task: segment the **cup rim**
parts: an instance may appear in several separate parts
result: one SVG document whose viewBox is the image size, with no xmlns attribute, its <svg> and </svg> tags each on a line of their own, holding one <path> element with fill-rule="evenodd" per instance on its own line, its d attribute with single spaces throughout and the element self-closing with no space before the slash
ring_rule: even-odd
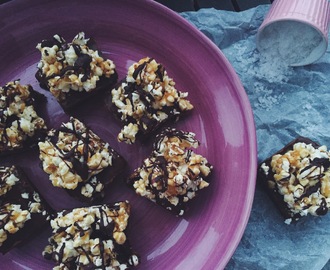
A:
<svg viewBox="0 0 330 270">
<path fill-rule="evenodd" d="M 261 52 L 260 42 L 263 31 L 268 27 L 279 22 L 297 22 L 308 26 L 315 30 L 321 37 L 322 39 L 321 44 L 317 47 L 322 47 L 322 49 L 318 55 L 313 57 L 312 59 L 308 59 L 308 57 L 302 61 L 298 63 L 294 64 L 289 64 L 289 66 L 303 66 L 311 64 L 315 62 L 321 58 L 323 56 L 327 49 L 328 45 L 328 35 L 324 35 L 326 34 L 314 23 L 305 19 L 297 18 L 281 17 L 283 18 L 279 18 L 273 19 L 269 21 L 264 21 L 257 31 L 256 42 L 256 46 L 259 52 Z"/>
</svg>

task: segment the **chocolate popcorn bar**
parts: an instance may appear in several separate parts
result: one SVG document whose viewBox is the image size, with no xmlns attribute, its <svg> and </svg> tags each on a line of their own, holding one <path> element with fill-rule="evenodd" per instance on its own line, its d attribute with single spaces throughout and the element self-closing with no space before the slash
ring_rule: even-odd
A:
<svg viewBox="0 0 330 270">
<path fill-rule="evenodd" d="M 37 145 L 38 141 L 42 140 L 46 136 L 47 128 L 45 121 L 40 115 L 40 106 L 46 102 L 46 98 L 42 95 L 34 90 L 30 85 L 22 85 L 18 79 L 7 83 L 6 85 L 0 88 L 0 132 L 1 136 L 0 147 L 0 155 L 19 152 L 33 147 Z"/>
<path fill-rule="evenodd" d="M 104 195 L 104 187 L 122 172 L 126 164 L 123 158 L 105 142 L 101 139 L 88 127 L 77 119 L 72 117 L 69 122 L 63 123 L 58 130 L 53 129 L 49 131 L 47 139 L 39 143 L 40 157 L 43 169 L 48 175 L 54 186 L 64 188 L 74 197 L 89 202 L 100 201 Z"/>
<path fill-rule="evenodd" d="M 46 259 L 53 260 L 56 264 L 57 269 L 127 269 L 138 265 L 140 260 L 138 255 L 133 252 L 127 238 L 126 232 L 130 214 L 130 206 L 128 202 L 120 202 L 113 205 L 101 205 L 82 208 L 76 208 L 71 210 L 59 212 L 55 218 L 51 220 L 52 235 L 49 239 L 49 244 L 44 250 L 43 255 Z"/>
<path fill-rule="evenodd" d="M 37 234 L 43 228 L 48 224 L 49 226 L 49 220 L 52 210 L 29 181 L 22 169 L 16 166 L 0 166 L 0 248 L 0 252 L 5 253 L 9 251 L 14 247 L 25 242 L 30 238 Z"/>
<path fill-rule="evenodd" d="M 54 35 L 52 39 L 44 40 L 36 46 L 41 53 L 41 59 L 38 65 L 38 70 L 35 76 L 39 82 L 41 87 L 48 90 L 53 94 L 64 110 L 70 110 L 74 107 L 95 94 L 111 87 L 116 83 L 118 77 L 115 65 L 113 61 L 102 57 L 100 51 L 93 49 L 95 43 L 90 39 L 86 39 L 84 32 L 80 32 L 70 43 L 66 42 L 60 35 Z"/>
<path fill-rule="evenodd" d="M 157 63 L 155 59 L 146 57 L 130 66 L 126 78 L 113 89 L 106 100 L 107 107 L 119 118 L 123 125 L 122 129 L 118 136 L 118 140 L 130 144 L 134 143 L 138 135 L 144 136 L 149 134 L 171 119 L 177 120 L 182 113 L 193 109 L 192 105 L 187 99 L 188 93 L 177 90 L 173 79 L 169 77 L 165 68 L 162 64 Z"/>
<path fill-rule="evenodd" d="M 158 134 L 154 143 L 153 150 L 150 156 L 144 160 L 142 166 L 136 169 L 133 174 L 129 177 L 128 183 L 135 191 L 140 196 L 145 197 L 154 202 L 171 211 L 176 215 L 180 216 L 184 214 L 187 209 L 188 202 L 194 198 L 200 190 L 209 186 L 209 177 L 213 167 L 209 163 L 206 158 L 193 152 L 190 148 L 197 148 L 200 144 L 195 138 L 195 134 L 191 132 L 185 132 L 171 128 L 167 128 Z"/>
<path fill-rule="evenodd" d="M 279 209 L 284 217 L 286 223 L 296 222 L 302 217 L 307 215 L 320 216 L 325 215 L 328 211 L 330 207 L 330 153 L 325 146 L 321 146 L 307 138 L 300 137 L 291 142 L 282 149 L 261 163 L 258 170 L 258 179 L 264 186 L 268 193 Z"/>
</svg>

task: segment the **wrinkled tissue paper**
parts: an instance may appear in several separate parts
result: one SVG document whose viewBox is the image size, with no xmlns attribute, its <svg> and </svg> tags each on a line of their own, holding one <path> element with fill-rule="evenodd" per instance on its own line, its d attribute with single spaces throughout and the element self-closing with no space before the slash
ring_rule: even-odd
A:
<svg viewBox="0 0 330 270">
<path fill-rule="evenodd" d="M 330 48 L 316 63 L 302 67 L 286 67 L 279 58 L 270 59 L 266 56 L 261 55 L 256 48 L 256 33 L 271 5 L 263 5 L 239 13 L 212 9 L 202 9 L 196 12 L 184 12 L 179 14 L 194 25 L 218 46 L 232 65 L 239 77 L 247 93 L 253 110 L 256 127 L 258 150 L 258 162 L 262 161 L 280 149 L 298 136 L 304 136 L 330 148 Z M 227 265 L 226 270 L 237 269 L 241 270 L 248 269 L 271 269 L 311 270 L 330 269 L 330 213 L 322 217 L 304 217 L 296 224 L 287 225 L 263 190 L 257 184 L 251 215 L 242 239 L 232 258 Z"/>
</svg>

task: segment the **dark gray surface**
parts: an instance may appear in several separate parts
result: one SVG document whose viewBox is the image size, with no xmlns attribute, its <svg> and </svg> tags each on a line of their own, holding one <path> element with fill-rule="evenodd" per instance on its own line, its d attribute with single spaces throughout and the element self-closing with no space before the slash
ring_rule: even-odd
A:
<svg viewBox="0 0 330 270">
<path fill-rule="evenodd" d="M 256 6 L 262 4 L 269 4 L 273 2 L 273 0 L 155 0 L 158 2 L 178 12 L 189 11 L 196 11 L 202 8 L 209 8 L 213 7 L 213 8 L 221 10 L 238 11 L 242 11 Z"/>
</svg>

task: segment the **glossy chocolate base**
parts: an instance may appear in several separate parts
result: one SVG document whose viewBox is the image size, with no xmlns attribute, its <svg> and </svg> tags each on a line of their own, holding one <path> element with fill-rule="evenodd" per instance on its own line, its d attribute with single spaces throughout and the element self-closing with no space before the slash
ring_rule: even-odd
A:
<svg viewBox="0 0 330 270">
<path fill-rule="evenodd" d="M 60 100 L 57 100 L 61 106 L 64 111 L 70 112 L 79 105 L 81 105 L 85 102 L 88 102 L 89 99 L 95 96 L 103 93 L 115 85 L 118 79 L 118 75 L 116 71 L 110 78 L 104 76 L 100 77 L 100 79 L 96 84 L 96 88 L 89 92 L 84 91 L 80 92 L 74 90 L 70 90 L 66 93 L 64 93 L 64 98 Z M 49 91 L 48 82 L 47 78 L 42 74 L 41 70 L 38 70 L 35 76 L 39 83 L 40 87 L 44 89 Z"/>
</svg>

